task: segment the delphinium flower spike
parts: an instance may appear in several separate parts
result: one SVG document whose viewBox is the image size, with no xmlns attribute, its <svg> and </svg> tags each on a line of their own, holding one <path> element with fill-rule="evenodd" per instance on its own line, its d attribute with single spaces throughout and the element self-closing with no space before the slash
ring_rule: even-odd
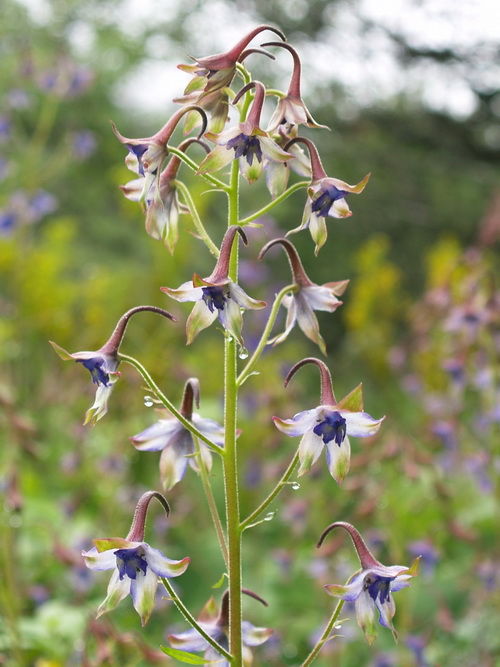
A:
<svg viewBox="0 0 500 667">
<path fill-rule="evenodd" d="M 130 438 L 137 451 L 161 451 L 160 462 L 160 476 L 163 487 L 167 492 L 183 478 L 188 464 L 196 471 L 195 448 L 192 434 L 176 419 L 172 417 L 161 419 L 140 433 Z M 196 428 L 218 445 L 222 447 L 224 443 L 224 430 L 222 426 L 210 419 L 203 418 L 194 411 L 194 406 L 199 407 L 199 382 L 197 378 L 189 378 L 186 383 L 179 412 L 187 419 L 193 423 Z M 210 471 L 212 464 L 212 458 L 209 448 L 201 441 L 199 441 L 200 452 L 205 468 Z"/>
<path fill-rule="evenodd" d="M 267 161 L 284 163 L 294 157 L 290 154 L 283 150 L 265 131 L 260 128 L 260 121 L 265 95 L 265 86 L 259 81 L 252 81 L 241 89 L 232 101 L 235 105 L 247 91 L 254 87 L 255 95 L 246 120 L 220 134 L 206 133 L 206 138 L 218 144 L 201 163 L 199 169 L 201 174 L 220 170 L 234 159 L 239 159 L 241 171 L 249 183 L 256 182 L 262 171 L 264 157 Z"/>
<path fill-rule="evenodd" d="M 224 648 L 228 649 L 229 645 L 229 594 L 227 590 L 222 596 L 220 610 L 218 614 L 214 598 L 209 599 L 199 616 L 199 624 L 214 640 Z M 168 635 L 168 641 L 173 648 L 189 651 L 199 652 L 204 651 L 204 656 L 210 665 L 214 660 L 222 667 L 229 667 L 230 663 L 220 660 L 220 656 L 194 628 L 182 633 Z M 273 630 L 269 628 L 257 627 L 247 621 L 242 621 L 243 664 L 248 667 L 252 664 L 252 654 L 249 647 L 261 645 L 271 637 Z M 268 606 L 267 602 L 262 598 L 248 589 L 242 589 L 242 592 L 260 602 L 265 606 Z"/>
<path fill-rule="evenodd" d="M 202 58 L 192 58 L 196 63 L 191 65 L 181 64 L 176 66 L 183 71 L 193 74 L 193 77 L 187 86 L 182 97 L 176 98 L 174 102 L 197 104 L 211 114 L 210 131 L 217 133 L 222 131 L 226 123 L 228 112 L 228 95 L 227 88 L 231 83 L 236 72 L 237 63 L 242 61 L 249 55 L 253 53 L 261 53 L 270 57 L 274 57 L 263 50 L 253 48 L 249 49 L 246 48 L 255 37 L 262 32 L 268 30 L 274 33 L 285 41 L 285 36 L 279 29 L 266 25 L 260 25 L 248 33 L 232 47 L 229 51 Z M 196 118 L 190 113 L 187 119 L 185 131 L 191 131 L 196 124 Z"/>
<path fill-rule="evenodd" d="M 142 626 L 147 622 L 153 609 L 158 582 L 158 577 L 175 577 L 184 573 L 190 562 L 190 558 L 186 557 L 181 560 L 171 560 L 144 541 L 145 523 L 150 502 L 154 497 L 161 503 L 168 515 L 170 511 L 169 505 L 163 495 L 155 491 L 149 491 L 142 495 L 137 504 L 130 530 L 126 538 L 103 538 L 94 540 L 94 547 L 81 553 L 89 569 L 100 570 L 113 570 L 105 599 L 99 607 L 97 613 L 98 617 L 116 607 L 120 601 L 130 593 L 134 607 L 141 618 Z"/>
<path fill-rule="evenodd" d="M 288 90 L 285 96 L 278 100 L 278 104 L 269 122 L 267 129 L 268 132 L 274 132 L 281 126 L 285 126 L 285 130 L 288 135 L 289 126 L 307 125 L 308 127 L 317 128 L 330 129 L 326 126 L 315 122 L 303 101 L 301 95 L 301 63 L 299 55 L 293 46 L 286 42 L 266 42 L 261 46 L 273 46 L 285 48 L 291 53 L 293 60 L 293 70 Z"/>
<path fill-rule="evenodd" d="M 189 301 L 195 301 L 196 303 L 186 323 L 187 344 L 191 343 L 198 333 L 210 325 L 218 318 L 225 330 L 243 346 L 242 331 L 242 316 L 241 309 L 260 309 L 266 307 L 266 302 L 253 299 L 246 294 L 240 286 L 235 283 L 228 277 L 231 252 L 234 240 L 238 233 L 247 244 L 246 236 L 241 228 L 233 225 L 227 230 L 222 242 L 219 257 L 212 273 L 205 279 L 194 273 L 192 280 L 184 283 L 177 289 L 166 287 L 159 288 L 165 293 L 180 302 Z"/>
<path fill-rule="evenodd" d="M 327 283 L 320 285 L 313 283 L 307 275 L 304 269 L 296 248 L 287 238 L 277 238 L 267 243 L 261 250 L 258 258 L 262 259 L 269 250 L 276 245 L 281 245 L 287 254 L 294 282 L 298 290 L 284 297 L 282 303 L 287 311 L 286 325 L 284 331 L 268 342 L 273 345 L 283 342 L 288 336 L 296 322 L 305 335 L 319 346 L 322 353 L 326 355 L 326 346 L 319 330 L 319 324 L 314 310 L 333 312 L 343 303 L 337 298 L 342 295 L 348 284 L 348 280 Z"/>
<path fill-rule="evenodd" d="M 133 308 L 122 315 L 107 342 L 100 349 L 93 351 L 82 351 L 71 353 L 52 341 L 49 341 L 57 354 L 64 360 L 72 360 L 82 364 L 90 372 L 93 383 L 97 385 L 97 389 L 94 403 L 87 411 L 84 424 L 90 423 L 93 425 L 106 414 L 108 400 L 119 373 L 117 369 L 120 361 L 118 352 L 130 318 L 138 312 L 150 311 L 174 321 L 174 316 L 164 309 L 154 306 L 141 305 Z"/>
<path fill-rule="evenodd" d="M 157 180 L 150 183 L 149 191 L 145 193 L 145 175 L 135 179 L 120 187 L 125 196 L 132 201 L 144 201 L 146 212 L 145 226 L 147 233 L 155 239 L 162 240 L 169 251 L 173 253 L 178 240 L 178 223 L 179 215 L 189 213 L 189 209 L 179 202 L 178 192 L 175 182 L 178 170 L 181 164 L 181 160 L 178 156 L 173 155 Z M 199 144 L 208 153 L 210 149 L 207 144 L 196 138 L 189 138 L 179 144 L 178 149 L 185 152 L 188 147 L 194 143 Z"/>
<path fill-rule="evenodd" d="M 285 380 L 285 387 L 300 368 L 309 363 L 316 365 L 320 371 L 321 385 L 320 403 L 318 407 L 297 413 L 290 419 L 272 418 L 277 429 L 290 436 L 302 436 L 299 446 L 299 456 L 300 464 L 299 475 L 305 474 L 316 461 L 324 447 L 328 469 L 333 478 L 340 484 L 348 473 L 350 462 L 350 444 L 348 436 L 359 437 L 368 437 L 374 435 L 379 429 L 384 417 L 376 420 L 363 410 L 362 389 L 360 385 L 348 394 L 341 400 L 337 402 L 333 390 L 330 372 L 324 361 L 311 357 L 300 361 L 291 368 Z"/>
<path fill-rule="evenodd" d="M 325 590 L 331 595 L 355 603 L 357 621 L 370 645 L 377 636 L 375 620 L 378 611 L 378 620 L 381 625 L 390 629 L 395 639 L 397 635 L 392 623 L 395 612 L 395 604 L 391 594 L 408 586 L 411 578 L 417 575 L 418 565 L 418 557 L 410 567 L 397 565 L 391 566 L 385 566 L 374 558 L 357 529 L 348 522 L 339 521 L 331 524 L 324 530 L 318 542 L 317 547 L 322 545 L 327 535 L 335 528 L 341 528 L 349 533 L 360 562 L 361 571 L 355 574 L 348 585 L 324 585 Z"/>
<path fill-rule="evenodd" d="M 196 111 L 202 117 L 202 128 L 198 136 L 199 139 L 204 132 L 208 123 L 205 111 L 196 105 L 188 105 L 176 111 L 160 130 L 149 137 L 133 139 L 123 136 L 113 123 L 113 130 L 118 139 L 129 151 L 125 163 L 130 170 L 145 177 L 142 196 L 147 194 L 154 180 L 158 178 L 163 163 L 168 154 L 168 142 L 181 118 L 190 111 Z"/>
<path fill-rule="evenodd" d="M 368 173 L 357 185 L 350 185 L 339 179 L 328 177 L 325 171 L 315 144 L 307 138 L 297 136 L 284 146 L 285 150 L 295 143 L 303 143 L 308 149 L 310 155 L 312 176 L 301 224 L 296 228 L 289 231 L 287 235 L 309 228 L 312 238 L 316 245 L 315 250 L 316 256 L 327 239 L 326 217 L 343 218 L 350 217 L 352 214 L 346 201 L 345 197 L 352 193 L 358 194 L 363 191 L 370 177 Z"/>
</svg>

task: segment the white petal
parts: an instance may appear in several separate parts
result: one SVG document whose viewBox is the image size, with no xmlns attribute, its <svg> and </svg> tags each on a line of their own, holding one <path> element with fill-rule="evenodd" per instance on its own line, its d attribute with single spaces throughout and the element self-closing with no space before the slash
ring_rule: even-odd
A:
<svg viewBox="0 0 500 667">
<path fill-rule="evenodd" d="M 355 437 L 368 437 L 374 435 L 379 429 L 381 424 L 385 418 L 377 419 L 371 417 L 368 413 L 362 412 L 354 412 L 339 410 L 339 414 L 346 420 L 346 431 L 348 435 Z"/>
<path fill-rule="evenodd" d="M 296 414 L 290 419 L 282 419 L 278 417 L 273 417 L 273 421 L 278 429 L 287 435 L 292 436 L 302 435 L 307 431 L 313 428 L 317 420 L 318 407 L 314 409 L 303 411 Z"/>
<path fill-rule="evenodd" d="M 283 299 L 282 304 L 287 310 L 287 314 L 284 331 L 268 341 L 268 344 L 275 345 L 284 341 L 288 336 L 292 330 L 296 322 L 297 312 L 297 306 L 295 300 L 294 295 L 288 295 Z"/>
<path fill-rule="evenodd" d="M 317 310 L 330 312 L 334 312 L 342 303 L 335 295 L 332 289 L 324 286 L 315 285 L 311 286 L 303 287 L 301 291 L 310 306 L 313 310 Z"/>
<path fill-rule="evenodd" d="M 97 611 L 97 617 L 115 608 L 119 603 L 130 591 L 130 579 L 126 576 L 120 581 L 118 569 L 115 569 L 110 580 L 107 591 L 107 595 L 104 601 L 102 602 Z"/>
<path fill-rule="evenodd" d="M 260 144 L 263 155 L 269 159 L 274 161 L 285 162 L 291 159 L 290 154 L 285 151 L 274 141 L 268 137 L 259 137 Z"/>
<path fill-rule="evenodd" d="M 193 308 L 186 322 L 186 326 L 187 344 L 191 344 L 195 337 L 203 330 L 212 324 L 217 318 L 218 311 L 215 307 L 212 313 L 205 302 L 200 299 Z"/>
<path fill-rule="evenodd" d="M 382 604 L 380 601 L 380 597 L 379 595 L 375 601 L 375 604 L 379 612 L 379 623 L 383 626 L 388 628 L 393 629 L 392 623 L 392 619 L 395 613 L 395 605 L 393 597 L 389 593 L 389 598 Z"/>
<path fill-rule="evenodd" d="M 375 621 L 375 605 L 368 592 L 362 591 L 356 600 L 355 606 L 357 621 L 365 634 L 367 641 L 371 644 L 374 640 L 376 636 Z"/>
<path fill-rule="evenodd" d="M 322 438 L 318 436 L 311 430 L 308 430 L 303 436 L 300 443 L 298 452 L 299 454 L 300 466 L 298 474 L 300 476 L 306 473 L 316 461 L 321 453 L 324 445 Z"/>
<path fill-rule="evenodd" d="M 192 281 L 187 281 L 175 289 L 167 287 L 162 287 L 161 290 L 169 296 L 180 302 L 193 301 L 198 301 L 202 299 L 203 293 L 201 287 L 194 287 Z"/>
<path fill-rule="evenodd" d="M 171 646 L 175 648 L 190 652 L 198 652 L 206 649 L 209 643 L 193 628 L 184 632 L 175 634 L 168 635 L 168 640 Z M 213 629 L 210 625 L 202 623 L 200 625 L 211 637 Z"/>
<path fill-rule="evenodd" d="M 266 302 L 257 300 L 250 297 L 240 286 L 233 282 L 229 282 L 229 293 L 232 299 L 233 299 L 238 303 L 240 307 L 247 309 L 261 309 L 267 306 Z"/>
<path fill-rule="evenodd" d="M 84 425 L 89 423 L 93 425 L 103 417 L 107 413 L 108 407 L 108 401 L 114 385 L 116 381 L 110 380 L 109 386 L 99 385 L 96 391 L 95 399 L 92 405 L 87 411 L 85 416 Z"/>
<path fill-rule="evenodd" d="M 131 438 L 132 442 L 138 451 L 160 451 L 169 444 L 171 437 L 175 435 L 184 428 L 176 419 L 157 420 L 157 422 Z"/>
<path fill-rule="evenodd" d="M 327 237 L 327 228 L 324 217 L 320 216 L 313 212 L 311 214 L 309 221 L 309 225 L 311 236 L 316 245 L 315 250 L 315 255 L 317 255 L 322 246 L 326 243 Z"/>
<path fill-rule="evenodd" d="M 187 451 L 174 445 L 171 445 L 164 449 L 160 457 L 160 476 L 164 489 L 168 491 L 183 478 L 187 465 L 188 460 L 186 456 Z"/>
<path fill-rule="evenodd" d="M 145 575 L 142 571 L 136 572 L 136 580 L 131 580 L 130 589 L 134 607 L 141 618 L 141 622 L 143 627 L 148 620 L 154 607 L 156 591 L 158 584 L 158 576 L 152 569 L 148 567 Z"/>
<path fill-rule="evenodd" d="M 326 354 L 326 348 L 325 343 L 320 333 L 318 320 L 312 309 L 301 290 L 295 296 L 297 307 L 297 321 L 300 328 L 309 339 L 316 343 L 324 354 Z"/>
<path fill-rule="evenodd" d="M 331 217 L 338 218 L 342 218 L 349 217 L 353 214 L 350 210 L 346 200 L 343 198 L 334 201 L 329 209 L 328 214 Z"/>
<path fill-rule="evenodd" d="M 241 344 L 243 344 L 241 335 L 242 323 L 242 316 L 239 304 L 234 299 L 230 298 L 226 302 L 223 309 L 219 311 L 219 320 L 226 330 L 230 332 L 235 339 Z"/>
<path fill-rule="evenodd" d="M 326 455 L 328 468 L 333 478 L 340 484 L 346 476 L 349 470 L 350 464 L 350 452 L 351 454 L 350 443 L 347 435 L 340 446 L 333 440 L 326 444 Z"/>
<path fill-rule="evenodd" d="M 327 585 L 325 588 L 329 594 L 351 602 L 356 600 L 361 593 L 364 585 L 365 570 L 354 577 L 350 584 L 344 586 L 342 585 Z"/>
<path fill-rule="evenodd" d="M 213 420 L 207 418 L 203 418 L 196 413 L 194 413 L 192 419 L 193 424 L 205 435 L 209 438 L 216 444 L 223 445 L 225 439 L 223 426 Z"/>
<path fill-rule="evenodd" d="M 85 564 L 89 569 L 98 570 L 108 570 L 116 567 L 116 559 L 113 548 L 99 553 L 95 546 L 88 551 L 82 551 L 82 557 L 84 558 Z"/>
<path fill-rule="evenodd" d="M 144 543 L 145 555 L 145 559 L 149 567 L 159 576 L 169 578 L 179 576 L 185 572 L 190 562 L 190 558 L 187 557 L 180 560 L 172 560 L 164 556 L 160 551 L 149 546 L 148 544 Z"/>
<path fill-rule="evenodd" d="M 245 645 L 254 646 L 260 645 L 267 641 L 273 633 L 272 629 L 261 627 L 257 627 L 247 621 L 242 621 L 242 638 Z"/>
</svg>

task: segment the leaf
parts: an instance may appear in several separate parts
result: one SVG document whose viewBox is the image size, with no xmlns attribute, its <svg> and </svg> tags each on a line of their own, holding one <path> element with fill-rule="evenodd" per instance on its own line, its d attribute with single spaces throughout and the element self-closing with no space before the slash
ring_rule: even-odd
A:
<svg viewBox="0 0 500 667">
<path fill-rule="evenodd" d="M 210 661 L 203 657 L 196 654 L 191 653 L 176 649 L 164 646 L 160 646 L 161 651 L 173 658 L 177 660 L 186 664 L 201 665 L 218 662 L 219 661 Z"/>
</svg>

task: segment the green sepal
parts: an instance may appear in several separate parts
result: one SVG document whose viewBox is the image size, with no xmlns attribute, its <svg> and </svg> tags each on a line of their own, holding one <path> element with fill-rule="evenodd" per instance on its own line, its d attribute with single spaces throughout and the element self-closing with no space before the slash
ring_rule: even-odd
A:
<svg viewBox="0 0 500 667">
<path fill-rule="evenodd" d="M 362 382 L 349 393 L 338 402 L 337 407 L 354 412 L 364 412 L 364 407 L 362 389 Z"/>
<path fill-rule="evenodd" d="M 128 548 L 132 542 L 123 538 L 117 538 L 102 538 L 94 539 L 93 542 L 98 552 L 103 552 L 112 549 Z"/>
<path fill-rule="evenodd" d="M 183 663 L 195 665 L 214 664 L 220 660 L 211 661 L 202 656 L 177 649 L 172 648 L 164 646 L 160 646 L 160 650 L 167 655 Z"/>
</svg>

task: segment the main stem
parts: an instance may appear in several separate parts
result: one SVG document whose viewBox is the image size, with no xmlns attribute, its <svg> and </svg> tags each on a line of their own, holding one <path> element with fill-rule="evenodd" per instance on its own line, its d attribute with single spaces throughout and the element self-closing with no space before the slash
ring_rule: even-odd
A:
<svg viewBox="0 0 500 667">
<path fill-rule="evenodd" d="M 233 664 L 238 667 L 242 666 L 242 644 L 241 623 L 242 619 L 241 600 L 242 577 L 241 568 L 241 542 L 237 453 L 237 342 L 233 339 L 226 338 L 224 350 L 224 379 L 225 401 L 224 418 L 225 438 L 224 457 L 223 455 L 228 549 L 229 607 L 229 646 L 233 659 Z M 234 160 L 231 167 L 230 189 L 228 196 L 228 225 L 237 224 L 239 204 L 239 168 L 238 161 Z M 238 265 L 238 244 L 234 243 L 229 274 L 230 279 L 237 283 Z"/>
</svg>

